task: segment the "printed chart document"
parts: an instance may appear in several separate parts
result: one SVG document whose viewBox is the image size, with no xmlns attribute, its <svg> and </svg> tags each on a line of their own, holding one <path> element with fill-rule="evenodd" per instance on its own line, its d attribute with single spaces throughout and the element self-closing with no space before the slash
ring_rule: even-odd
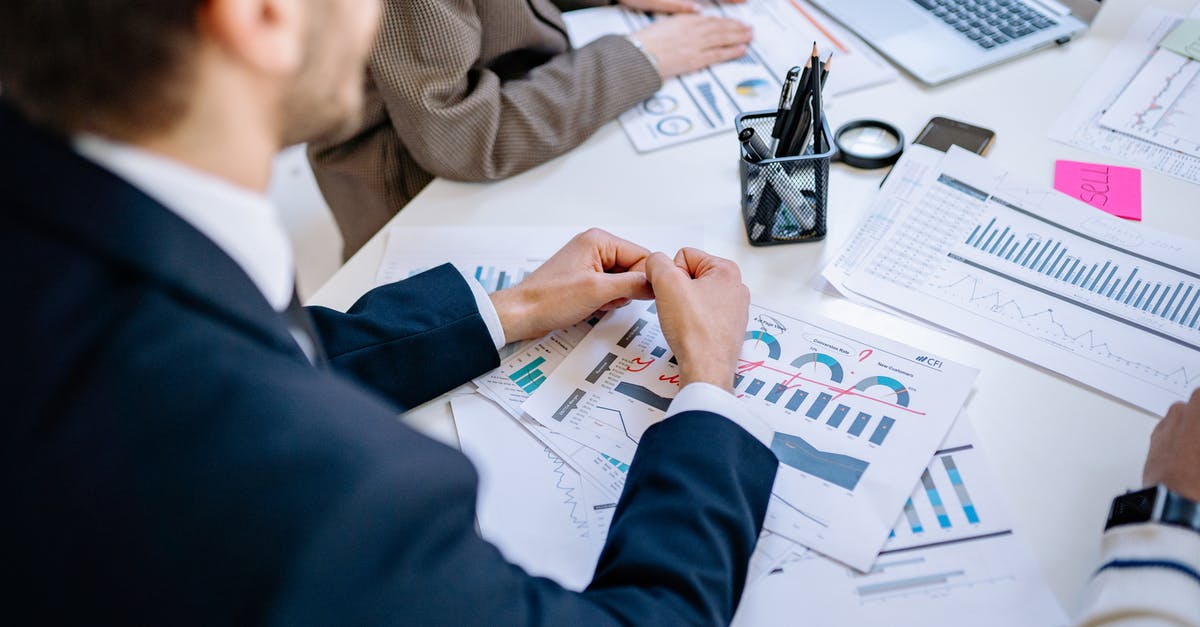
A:
<svg viewBox="0 0 1200 627">
<path fill-rule="evenodd" d="M 450 400 L 462 450 L 476 467 L 480 480 L 477 517 L 482 537 L 496 545 L 507 558 L 531 574 L 549 577 L 570 590 L 582 590 L 591 581 L 617 502 L 595 494 L 587 482 L 548 447 L 534 438 L 494 403 L 479 395 L 457 395 Z M 749 562 L 747 586 L 778 567 L 783 558 L 806 550 L 782 536 L 763 531 Z"/>
<path fill-rule="evenodd" d="M 765 528 L 862 570 L 870 568 L 912 487 L 961 408 L 977 372 L 934 355 L 819 318 L 803 321 L 753 305 L 740 362 L 731 376 L 738 398 L 776 430 L 771 446 L 781 463 Z M 537 422 L 599 452 L 623 468 L 632 458 L 643 432 L 662 417 L 679 388 L 679 367 L 661 333 L 655 305 L 640 304 L 609 313 L 575 348 L 523 405 L 522 410 Z"/>
<path fill-rule="evenodd" d="M 1200 159 L 1200 62 L 1164 48 L 1157 48 L 1118 98 L 1106 111 L 1099 121 L 1104 127 L 1124 133 Z"/>
<path fill-rule="evenodd" d="M 699 0 L 706 14 L 724 16 L 739 20 L 753 27 L 754 39 L 745 57 L 665 82 L 659 93 L 620 116 L 621 125 L 637 151 L 645 153 L 732 129 L 736 114 L 777 108 L 783 78 L 792 66 L 805 64 L 815 40 L 824 58 L 831 52 L 835 57 L 825 93 L 833 96 L 893 80 L 897 72 L 860 40 L 831 21 L 803 0 L 748 0 L 743 3 L 721 3 L 714 0 Z M 657 17 L 617 6 L 567 12 L 564 16 L 573 45 L 582 46 L 602 36 L 612 34 L 630 34 L 650 24 Z"/>
<path fill-rule="evenodd" d="M 591 580 L 616 501 L 590 502 L 580 474 L 571 469 L 559 456 L 533 438 L 497 406 L 480 395 L 458 395 L 450 400 L 462 451 L 474 464 L 479 474 L 479 495 L 477 503 L 477 517 L 482 536 L 497 546 L 506 557 L 532 574 L 549 577 L 570 589 L 582 590 Z"/>
<path fill-rule="evenodd" d="M 1197 151 L 1200 137 L 1200 79 L 1196 74 L 1200 64 L 1158 47 L 1161 41 L 1182 22 L 1183 16 L 1147 7 L 1132 25 L 1124 38 L 1112 50 L 1056 121 L 1050 133 L 1052 139 L 1195 183 L 1200 183 L 1200 155 Z M 1200 6 L 1191 15 L 1200 16 Z"/>
<path fill-rule="evenodd" d="M 961 416 L 922 474 L 874 567 L 864 574 L 810 552 L 794 554 L 749 588 L 733 624 L 737 627 L 765 627 L 797 625 L 853 625 L 865 627 L 891 627 L 895 625 L 945 625 L 1054 627 L 1068 624 L 1067 616 L 1054 598 L 1029 549 L 1012 526 L 1007 503 L 993 481 L 993 474 L 966 418 Z"/>
<path fill-rule="evenodd" d="M 553 451 L 595 487 L 600 496 L 614 502 L 619 498 L 624 485 L 628 463 L 616 460 L 590 444 L 586 439 L 574 439 L 571 435 L 545 426 L 523 415 L 520 408 L 533 392 L 540 387 L 575 347 L 602 318 L 595 317 L 564 330 L 556 331 L 539 340 L 523 346 L 502 360 L 500 367 L 474 380 L 480 393 L 492 399 L 521 425 Z"/>
<path fill-rule="evenodd" d="M 1026 184 L 985 159 L 955 147 L 937 164 L 921 151 L 907 164 L 903 160 L 877 199 L 844 254 L 826 272 L 826 278 L 843 290 L 929 321 L 1075 379 L 1160 416 L 1172 402 L 1185 399 L 1200 379 L 1200 243 L 1117 218 L 1050 189 Z"/>
</svg>

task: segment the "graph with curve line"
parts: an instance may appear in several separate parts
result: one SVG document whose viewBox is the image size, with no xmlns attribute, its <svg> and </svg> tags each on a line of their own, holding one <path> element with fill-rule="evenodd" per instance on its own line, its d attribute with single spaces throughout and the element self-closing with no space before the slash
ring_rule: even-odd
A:
<svg viewBox="0 0 1200 627">
<path fill-rule="evenodd" d="M 1200 157 L 1200 62 L 1164 48 L 1158 48 L 1148 59 L 1114 103 L 1108 108 L 1100 119 L 1100 124 L 1106 128 L 1131 135 L 1195 157 Z"/>
<path fill-rule="evenodd" d="M 1025 183 L 982 158 L 957 148 L 922 170 L 920 177 L 892 181 L 881 193 L 870 213 L 888 213 L 885 229 L 865 222 L 855 237 L 858 252 L 853 263 L 826 272 L 845 292 L 901 310 L 1072 378 L 1105 393 L 1158 415 L 1200 385 L 1200 249 L 1200 243 L 1116 218 L 1054 190 Z"/>
<path fill-rule="evenodd" d="M 747 413 L 759 417 L 772 429 L 768 444 L 781 463 L 765 525 L 769 530 L 862 570 L 870 567 L 929 460 L 962 407 L 977 372 L 942 359 L 928 351 L 900 344 L 838 323 L 807 315 L 804 320 L 762 307 L 752 306 L 739 360 L 730 376 L 733 393 Z M 613 312 L 598 324 L 521 405 L 525 415 L 546 427 L 592 447 L 614 460 L 631 460 L 646 430 L 664 417 L 681 385 L 678 359 L 664 339 L 655 305 L 642 303 Z"/>
</svg>

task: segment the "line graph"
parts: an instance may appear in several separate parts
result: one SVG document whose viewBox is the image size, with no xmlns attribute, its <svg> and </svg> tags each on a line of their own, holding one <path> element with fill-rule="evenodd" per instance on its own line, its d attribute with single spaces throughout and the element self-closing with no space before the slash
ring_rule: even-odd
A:
<svg viewBox="0 0 1200 627">
<path fill-rule="evenodd" d="M 1104 127 L 1136 136 L 1173 150 L 1200 157 L 1200 62 L 1161 47 L 1150 58 L 1101 118 L 1101 123 Z"/>
<path fill-rule="evenodd" d="M 555 478 L 555 488 L 562 493 L 563 504 L 570 509 L 571 524 L 577 529 L 584 530 L 588 529 L 588 520 L 586 510 L 580 515 L 579 509 L 584 506 L 575 493 L 578 488 L 578 475 L 568 476 L 566 470 L 570 470 L 564 460 L 556 454 L 548 447 L 544 447 L 544 452 L 552 467 L 551 471 Z"/>
<path fill-rule="evenodd" d="M 1141 373 L 1143 380 L 1160 385 L 1169 385 L 1171 391 L 1192 386 L 1200 380 L 1200 368 L 1190 368 L 1186 364 L 1164 366 L 1144 357 L 1129 356 L 1117 349 L 1093 327 L 1071 327 L 1058 319 L 1065 311 L 1056 314 L 1055 308 L 1042 303 L 1032 305 L 996 286 L 982 283 L 980 277 L 966 272 L 958 279 L 945 283 L 936 284 L 932 287 L 948 302 L 994 321 L 998 320 L 1017 331 L 1047 337 L 1090 356 L 1095 363 L 1127 372 Z M 1153 349 L 1147 351 L 1143 343 L 1142 350 L 1154 354 Z"/>
</svg>

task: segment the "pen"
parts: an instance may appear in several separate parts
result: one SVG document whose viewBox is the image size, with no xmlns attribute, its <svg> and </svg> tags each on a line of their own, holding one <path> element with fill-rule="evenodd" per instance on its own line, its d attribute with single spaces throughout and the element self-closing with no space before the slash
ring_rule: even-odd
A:
<svg viewBox="0 0 1200 627">
<path fill-rule="evenodd" d="M 780 140 L 777 144 L 774 153 L 777 158 L 791 155 L 791 147 L 794 140 L 794 136 L 798 129 L 799 119 L 803 109 L 803 104 L 807 99 L 807 93 L 813 66 L 811 58 L 807 61 L 797 84 L 791 105 L 785 115 L 784 127 L 781 131 Z M 813 45 L 814 54 L 816 51 L 816 41 Z"/>
<path fill-rule="evenodd" d="M 781 90 L 780 99 L 778 106 L 774 124 L 771 134 L 773 140 L 770 149 L 772 152 L 777 147 L 780 136 L 785 124 L 785 118 L 793 95 L 793 91 L 795 87 L 802 68 L 798 66 L 794 66 L 788 71 Z"/>
<path fill-rule="evenodd" d="M 825 152 L 825 143 L 822 104 L 822 74 L 827 75 L 828 65 L 827 61 L 825 68 L 819 71 L 815 69 L 811 75 L 812 85 L 811 90 L 812 114 L 811 118 L 812 126 L 812 142 L 813 152 L 817 154 Z M 819 59 L 813 63 L 815 68 L 819 66 Z"/>
<path fill-rule="evenodd" d="M 739 132 L 738 137 L 747 159 L 752 162 L 756 163 L 765 159 L 770 158 L 770 153 L 768 148 L 755 132 L 754 128 L 746 128 Z"/>
</svg>

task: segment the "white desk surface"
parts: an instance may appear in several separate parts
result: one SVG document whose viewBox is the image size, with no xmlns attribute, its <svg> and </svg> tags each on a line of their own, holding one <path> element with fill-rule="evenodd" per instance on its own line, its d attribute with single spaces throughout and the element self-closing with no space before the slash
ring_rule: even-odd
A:
<svg viewBox="0 0 1200 627">
<path fill-rule="evenodd" d="M 1084 584 L 1097 566 L 1100 537 L 1109 502 L 1116 493 L 1141 484 L 1141 470 L 1156 417 L 1066 379 L 973 342 L 820 292 L 820 272 L 835 256 L 877 188 L 883 172 L 859 171 L 836 164 L 830 181 L 829 235 L 824 242 L 757 248 L 749 246 L 739 216 L 738 152 L 732 132 L 646 155 L 637 155 L 615 121 L 573 152 L 512 179 L 485 185 L 435 180 L 390 223 L 411 226 L 495 225 L 636 226 L 703 225 L 707 250 L 738 262 L 755 299 L 800 315 L 811 310 L 901 341 L 925 347 L 982 370 L 966 408 L 1007 494 L 1021 535 L 1031 544 L 1055 593 L 1070 614 L 1078 608 Z M 1064 47 L 1042 51 L 936 88 L 926 88 L 904 75 L 892 83 L 837 98 L 827 109 L 832 127 L 854 118 L 878 117 L 898 125 L 909 139 L 934 115 L 945 115 L 996 130 L 997 136 L 988 158 L 1031 180 L 1051 186 L 1055 158 L 1104 162 L 1104 157 L 1051 141 L 1047 134 L 1055 118 L 1146 4 L 1186 14 L 1193 0 L 1108 0 L 1092 30 Z M 1146 169 L 1143 176 L 1144 223 L 1200 240 L 1200 187 Z M 384 250 L 386 232 L 380 232 L 315 294 L 310 303 L 345 309 L 372 286 Z M 447 402 L 434 401 L 403 416 L 407 422 L 443 441 L 457 443 Z"/>
</svg>

